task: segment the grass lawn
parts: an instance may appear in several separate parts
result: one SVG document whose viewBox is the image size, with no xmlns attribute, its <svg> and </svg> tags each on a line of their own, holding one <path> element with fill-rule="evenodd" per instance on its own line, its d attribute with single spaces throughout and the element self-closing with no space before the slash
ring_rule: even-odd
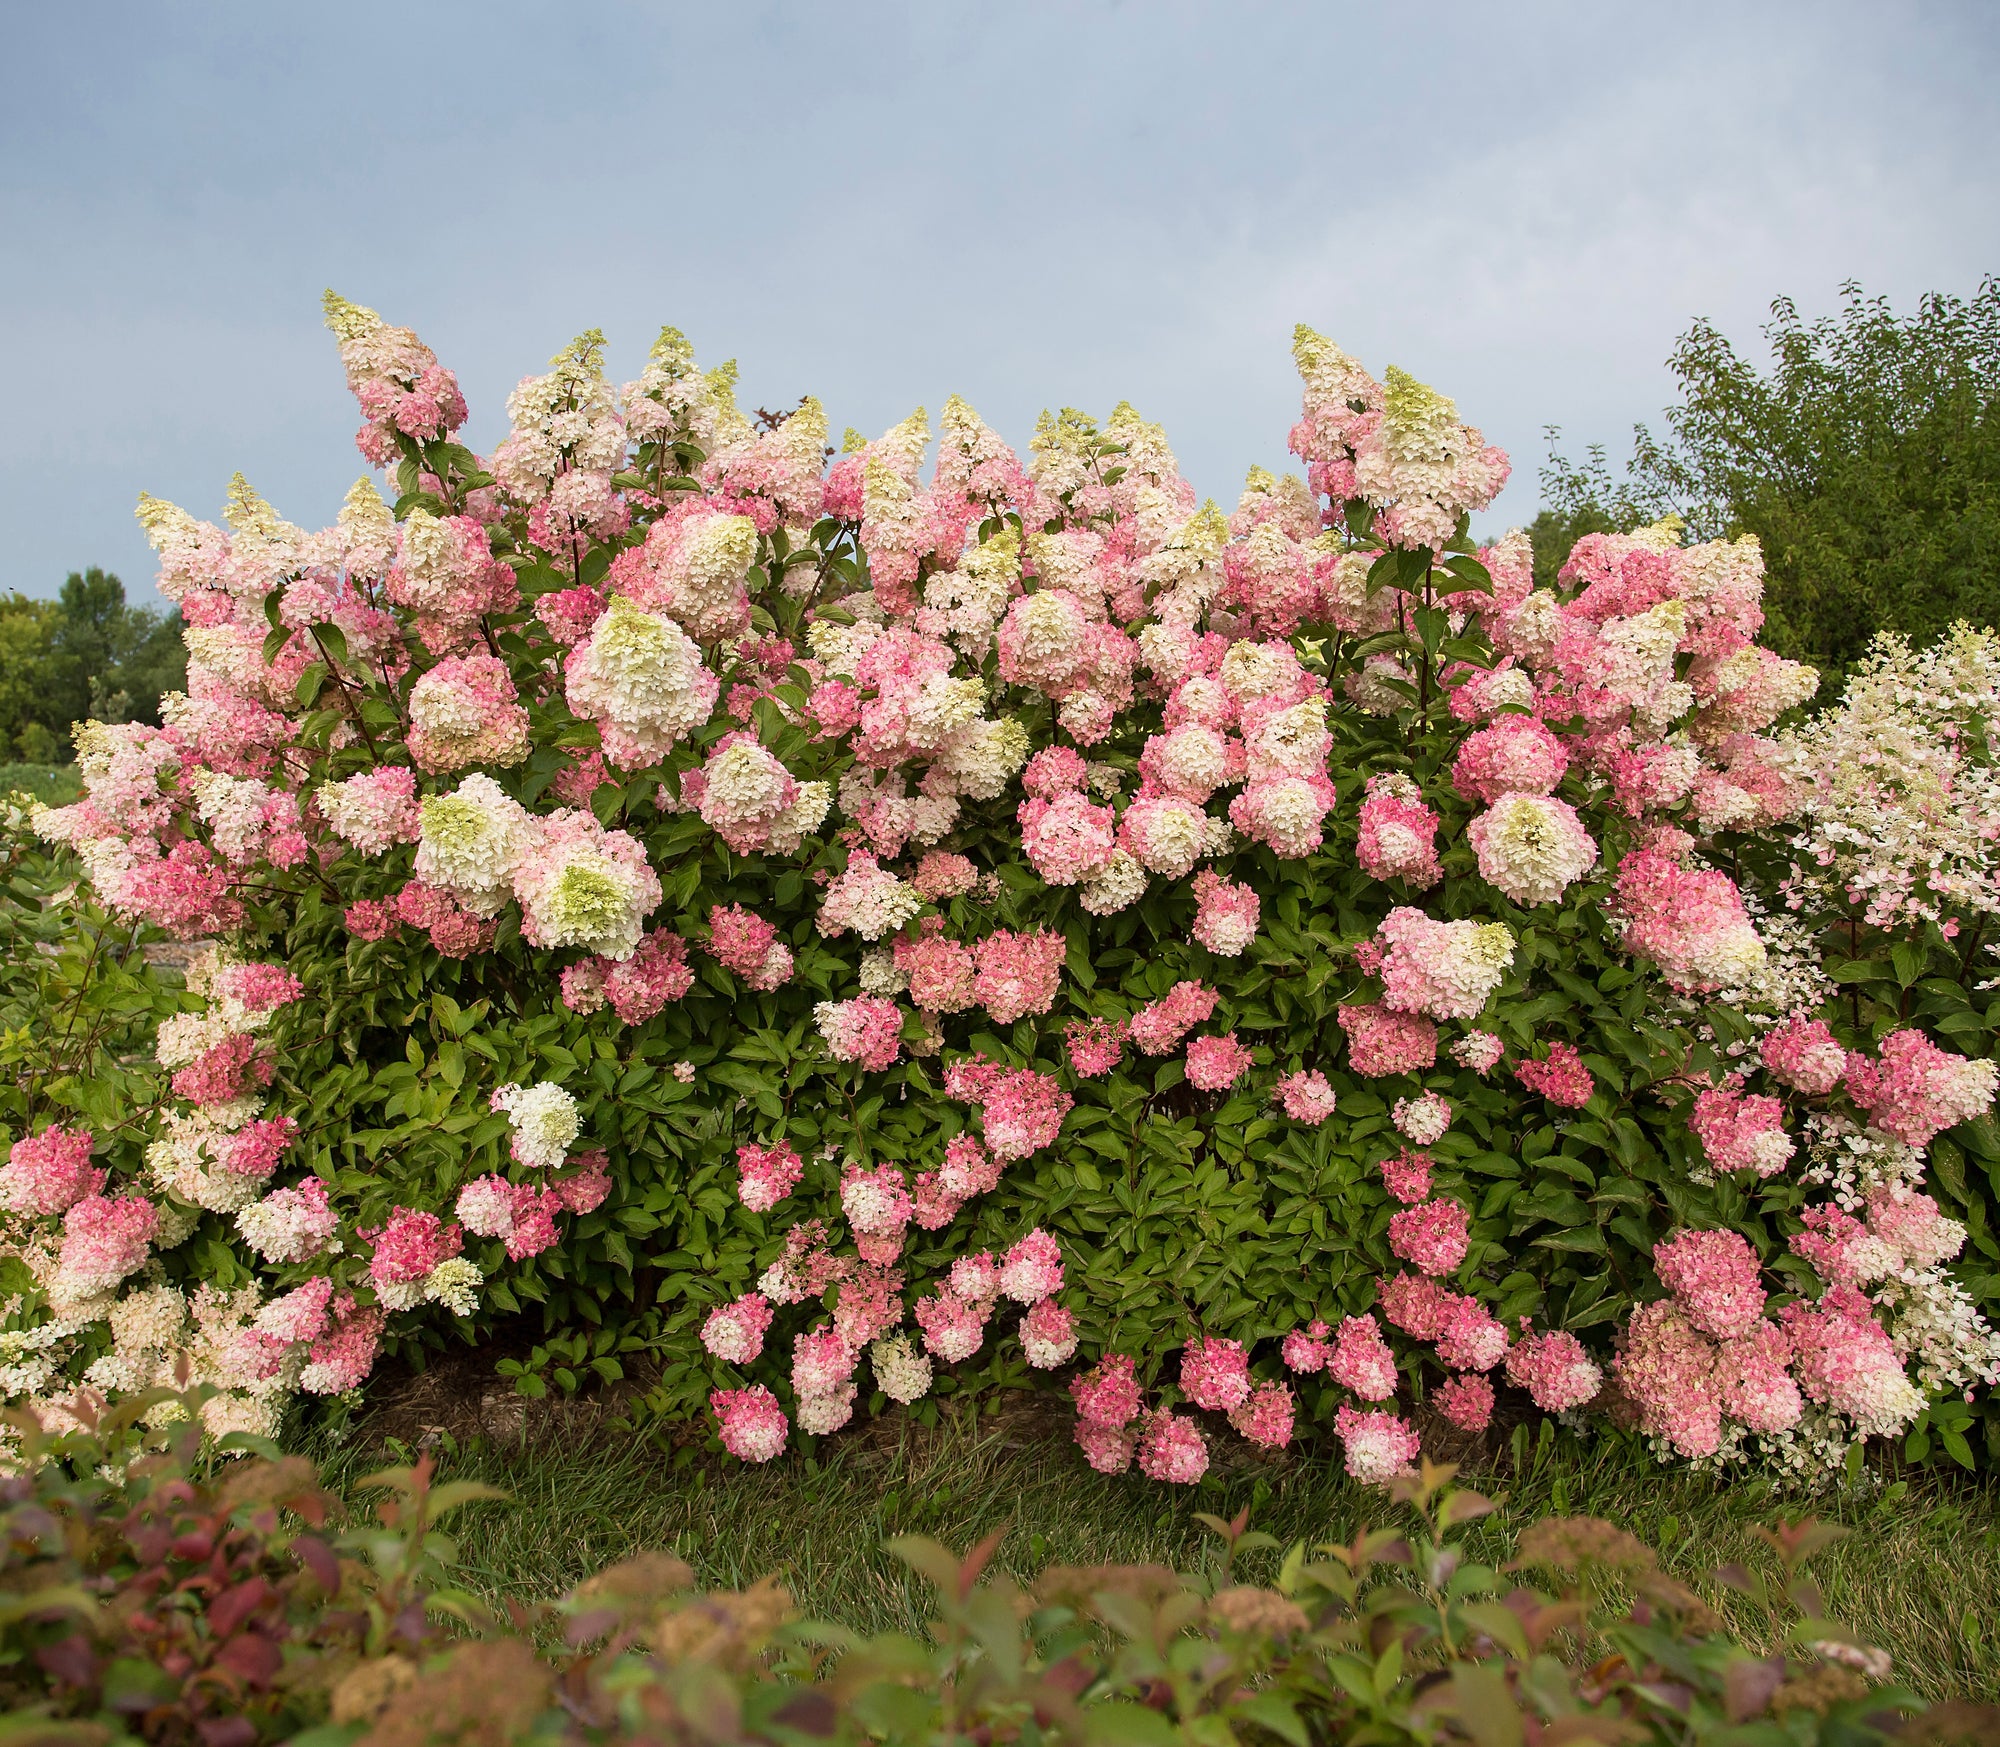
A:
<svg viewBox="0 0 2000 1747">
<path fill-rule="evenodd" d="M 1048 1564 L 1155 1561 L 1193 1569 L 1211 1538 L 1194 1519 L 1198 1510 L 1226 1516 L 1248 1504 L 1255 1525 L 1285 1541 L 1349 1540 L 1362 1525 L 1390 1520 L 1387 1500 L 1350 1483 L 1327 1453 L 1263 1462 L 1237 1457 L 1193 1490 L 1092 1473 L 1069 1440 L 1066 1412 L 1047 1402 L 925 1431 L 896 1416 L 821 1441 L 816 1458 L 793 1454 L 760 1469 L 587 1434 L 544 1432 L 524 1442 L 446 1442 L 441 1470 L 504 1487 L 515 1505 L 485 1509 L 459 1526 L 466 1578 L 485 1592 L 545 1597 L 639 1548 L 673 1548 L 712 1586 L 736 1586 L 780 1570 L 804 1612 L 864 1629 L 911 1628 L 923 1617 L 924 1586 L 880 1550 L 888 1536 L 919 1531 L 961 1550 L 1003 1522 L 1012 1525 L 997 1562 L 1024 1579 Z M 1485 1478 L 1466 1477 L 1505 1505 L 1467 1537 L 1481 1557 L 1504 1557 L 1518 1528 L 1542 1513 L 1590 1514 L 1609 1518 L 1649 1541 L 1754 1643 L 1773 1635 L 1752 1605 L 1708 1580 L 1725 1561 L 1770 1565 L 1753 1525 L 1812 1514 L 1845 1524 L 1853 1533 L 1813 1563 L 1833 1614 L 1893 1652 L 1901 1676 L 1928 1696 L 2000 1699 L 2000 1498 L 1980 1484 L 1927 1473 L 1865 1496 L 1785 1497 L 1754 1481 L 1724 1484 L 1636 1461 L 1626 1444 L 1526 1446 L 1519 1472 L 1504 1451 Z M 358 1474 L 362 1451 L 352 1446 L 335 1458 L 335 1473 Z"/>
</svg>

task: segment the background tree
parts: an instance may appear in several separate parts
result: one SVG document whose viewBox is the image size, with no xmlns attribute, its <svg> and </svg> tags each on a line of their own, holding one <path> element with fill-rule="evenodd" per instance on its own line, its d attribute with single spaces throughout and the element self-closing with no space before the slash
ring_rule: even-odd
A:
<svg viewBox="0 0 2000 1747">
<path fill-rule="evenodd" d="M 1769 578 L 1767 640 L 1781 652 L 1838 674 L 1853 663 L 1879 629 L 1894 628 L 1927 643 L 1960 617 L 1979 625 L 2000 624 L 2000 280 L 1988 276 L 1970 300 L 1929 292 L 1906 320 L 1850 281 L 1839 313 L 1807 325 L 1789 299 L 1779 298 L 1763 331 L 1773 355 L 1767 372 L 1746 361 L 1711 323 L 1699 319 L 1679 340 L 1668 362 L 1681 389 L 1664 440 L 1639 427 L 1630 474 L 1615 481 L 1597 449 L 1578 467 L 1552 452 L 1541 479 L 1549 507 L 1535 525 L 1538 572 L 1580 532 L 1622 527 L 1671 510 L 1685 517 L 1692 539 L 1753 532 L 1764 546 Z"/>
<path fill-rule="evenodd" d="M 55 602 L 33 601 L 17 593 L 0 603 L 0 756 L 50 763 L 68 758 L 70 724 L 84 719 L 157 721 L 160 696 L 185 685 L 186 661 L 179 614 L 130 605 L 118 576 L 95 567 L 68 576 Z"/>
<path fill-rule="evenodd" d="M 1577 540 L 1588 534 L 1628 532 L 1657 518 L 1657 506 L 1639 496 L 1634 480 L 1613 478 L 1603 445 L 1591 445 L 1582 464 L 1573 464 L 1559 453 L 1560 429 L 1553 425 L 1543 428 L 1550 451 L 1538 475 L 1545 506 L 1527 527 L 1534 554 L 1534 576 L 1537 586 L 1551 586 Z"/>
</svg>

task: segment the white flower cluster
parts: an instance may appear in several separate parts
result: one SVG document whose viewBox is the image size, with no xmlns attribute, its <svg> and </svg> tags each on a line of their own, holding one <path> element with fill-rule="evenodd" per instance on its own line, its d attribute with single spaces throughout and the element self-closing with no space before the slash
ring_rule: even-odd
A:
<svg viewBox="0 0 2000 1747">
<path fill-rule="evenodd" d="M 512 498 L 531 505 L 546 497 L 559 472 L 610 474 L 624 459 L 626 434 L 601 365 L 603 337 L 593 329 L 552 359 L 550 373 L 522 380 L 507 399 L 511 433 L 494 451 L 488 465 Z"/>
<path fill-rule="evenodd" d="M 2000 635 L 1960 623 L 1939 643 L 1919 653 L 1895 632 L 1878 635 L 1867 659 L 1849 677 L 1839 703 L 1780 741 L 1782 767 L 1805 790 L 1803 858 L 1792 869 L 1791 890 L 1862 903 L 1870 925 L 1938 920 L 1949 911 L 2000 912 L 2000 772 L 1978 754 L 2000 722 Z"/>
<path fill-rule="evenodd" d="M 552 947 L 577 946 L 607 959 L 629 959 L 639 943 L 645 917 L 662 901 L 662 887 L 639 842 L 626 832 L 606 830 L 589 811 L 563 809 L 533 822 L 530 844 L 513 874 L 512 888 L 523 909 L 523 934 L 534 944 Z"/>
<path fill-rule="evenodd" d="M 659 762 L 677 742 L 707 721 L 719 694 L 719 681 L 703 664 L 699 647 L 670 617 L 645 611 L 620 594 L 614 596 L 586 639 L 570 657 L 566 670 L 566 696 L 573 713 L 599 721 L 605 757 L 622 768 L 642 769 Z"/>
<path fill-rule="evenodd" d="M 464 909 L 484 918 L 498 914 L 512 895 L 512 880 L 534 838 L 534 826 L 527 812 L 488 775 L 475 773 L 466 777 L 453 792 L 426 798 L 420 806 L 420 838 L 413 868 L 418 879 L 449 892 Z"/>
<path fill-rule="evenodd" d="M 513 1130 L 512 1153 L 521 1164 L 554 1171 L 564 1163 L 568 1149 L 580 1132 L 580 1117 L 574 1098 L 555 1082 L 543 1081 L 527 1087 L 511 1082 L 501 1086 L 491 1095 L 492 1108 L 506 1112 Z"/>
</svg>

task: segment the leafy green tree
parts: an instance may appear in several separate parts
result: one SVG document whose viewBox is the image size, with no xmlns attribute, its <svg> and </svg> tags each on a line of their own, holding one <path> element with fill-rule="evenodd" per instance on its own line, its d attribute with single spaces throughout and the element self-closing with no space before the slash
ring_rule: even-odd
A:
<svg viewBox="0 0 2000 1747">
<path fill-rule="evenodd" d="M 91 717 L 108 721 L 156 719 L 160 693 L 185 683 L 186 664 L 177 613 L 164 620 L 154 609 L 128 605 L 120 578 L 95 566 L 67 577 L 57 601 L 47 676 L 57 727 Z"/>
<path fill-rule="evenodd" d="M 1580 468 L 1553 454 L 1542 476 L 1547 509 L 1537 532 L 1537 561 L 1594 524 L 1625 525 L 1671 510 L 1684 516 L 1693 539 L 1752 532 L 1763 544 L 1769 577 L 1766 639 L 1779 651 L 1837 674 L 1853 664 L 1879 629 L 1893 628 L 1926 643 L 1961 617 L 1979 625 L 2000 624 L 2000 279 L 1988 276 L 1970 300 L 1929 292 L 1906 319 L 1850 281 L 1840 313 L 1807 325 L 1789 298 L 1779 298 L 1764 332 L 1772 363 L 1762 372 L 1707 320 L 1698 320 L 1680 339 L 1668 361 L 1681 389 L 1662 440 L 1640 426 L 1628 478 L 1615 482 L 1596 450 Z"/>
<path fill-rule="evenodd" d="M 1571 463 L 1559 452 L 1560 429 L 1549 425 L 1543 431 L 1550 450 L 1539 474 L 1544 506 L 1527 528 L 1534 555 L 1534 576 L 1537 586 L 1551 586 L 1577 540 L 1588 534 L 1627 532 L 1656 518 L 1657 506 L 1638 495 L 1633 481 L 1613 478 L 1602 445 L 1591 445 L 1582 464 Z"/>
<path fill-rule="evenodd" d="M 157 721 L 160 696 L 186 685 L 186 657 L 179 614 L 130 605 L 118 576 L 95 567 L 68 576 L 56 601 L 34 601 L 17 593 L 0 601 L 0 755 L 47 763 L 67 758 L 71 724 L 84 719 Z"/>
<path fill-rule="evenodd" d="M 0 757 L 20 757 L 33 761 L 49 731 L 43 718 L 46 703 L 51 634 L 56 611 L 52 603 L 36 601 L 17 593 L 0 599 Z M 24 730 L 39 729 L 39 734 L 29 734 L 24 747 Z"/>
</svg>

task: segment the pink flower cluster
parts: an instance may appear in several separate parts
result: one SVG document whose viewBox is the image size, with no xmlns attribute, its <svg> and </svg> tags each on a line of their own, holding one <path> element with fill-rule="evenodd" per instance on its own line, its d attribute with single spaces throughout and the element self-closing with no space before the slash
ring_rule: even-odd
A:
<svg viewBox="0 0 2000 1747">
<path fill-rule="evenodd" d="M 975 970 L 973 995 L 996 1024 L 1007 1025 L 1025 1017 L 1046 1013 L 1055 1001 L 1067 945 L 1064 936 L 1045 930 L 1022 934 L 998 929 L 980 941 L 974 949 Z"/>
<path fill-rule="evenodd" d="M 1325 1075 L 1317 1070 L 1300 1070 L 1285 1076 L 1273 1085 L 1273 1096 L 1288 1117 L 1297 1122 L 1316 1126 L 1322 1124 L 1334 1114 L 1337 1104 L 1336 1097 Z"/>
<path fill-rule="evenodd" d="M 1216 992 L 1198 981 L 1184 980 L 1175 984 L 1168 994 L 1138 1009 L 1127 1023 L 1127 1034 L 1137 1049 L 1148 1055 L 1170 1054 L 1196 1025 L 1204 1023 L 1213 1015 L 1219 998 Z"/>
<path fill-rule="evenodd" d="M 1442 1198 L 1413 1205 L 1391 1216 L 1389 1224 L 1390 1247 L 1395 1254 L 1430 1276 L 1443 1276 L 1454 1272 L 1464 1260 L 1469 1248 L 1469 1215 L 1464 1205 L 1454 1200 Z"/>
<path fill-rule="evenodd" d="M 1385 1005 L 1364 1006 L 1344 1005 L 1337 1010 L 1337 1021 L 1348 1039 L 1349 1060 L 1353 1073 L 1369 1079 L 1425 1070 L 1436 1063 L 1437 1032 L 1435 1026 L 1421 1015 L 1397 1012 Z"/>
<path fill-rule="evenodd" d="M 1192 938 L 1218 956 L 1239 957 L 1256 937 L 1260 918 L 1260 901 L 1255 891 L 1246 884 L 1228 882 L 1207 869 L 1196 875 L 1193 884 L 1198 909 L 1191 930 Z"/>
<path fill-rule="evenodd" d="M 771 991 L 783 985 L 792 975 L 794 960 L 791 948 L 778 939 L 775 925 L 738 905 L 726 906 L 711 907 L 709 951 L 716 960 L 739 977 L 754 991 Z"/>
<path fill-rule="evenodd" d="M 1442 876 L 1434 840 L 1440 823 L 1436 814 L 1422 803 L 1421 794 L 1411 779 L 1393 774 L 1370 777 L 1366 786 L 1366 796 L 1360 810 L 1356 857 L 1363 871 L 1376 879 L 1402 878 L 1419 891 L 1435 884 Z"/>
<path fill-rule="evenodd" d="M 863 996 L 842 1002 L 820 1002 L 815 1009 L 815 1020 L 832 1056 L 837 1061 L 853 1063 L 870 1072 L 883 1072 L 897 1060 L 901 1050 L 902 1013 L 893 1000 L 877 996 Z"/>
<path fill-rule="evenodd" d="M 106 1172 L 89 1164 L 94 1139 L 90 1132 L 52 1125 L 35 1134 L 24 1136 L 14 1142 L 5 1165 L 0 1167 L 0 1205 L 15 1213 L 41 1217 L 59 1217 L 84 1198 L 96 1196 L 105 1183 Z"/>
<path fill-rule="evenodd" d="M 642 936 L 629 956 L 619 960 L 596 956 L 578 961 L 564 970 L 560 980 L 563 1002 L 573 1011 L 589 1015 L 607 1006 L 623 1024 L 640 1025 L 686 995 L 693 985 L 694 971 L 688 960 L 687 941 L 672 931 L 662 927 Z"/>
<path fill-rule="evenodd" d="M 1594 1092 L 1594 1080 L 1574 1046 L 1558 1039 L 1548 1043 L 1546 1059 L 1519 1061 L 1515 1067 L 1515 1076 L 1524 1085 L 1560 1107 L 1581 1109 L 1588 1104 Z"/>
<path fill-rule="evenodd" d="M 1825 1096 L 1837 1088 L 1846 1071 L 1848 1057 L 1824 1021 L 1812 1019 L 1802 1012 L 1795 1012 L 1765 1034 L 1759 1045 L 1760 1060 L 1775 1080 L 1809 1096 Z"/>
<path fill-rule="evenodd" d="M 1577 1337 L 1567 1331 L 1558 1330 L 1524 1336 L 1509 1349 L 1506 1361 L 1507 1380 L 1527 1390 L 1537 1407 L 1547 1413 L 1560 1413 L 1586 1405 L 1601 1391 L 1604 1381 L 1602 1371 L 1588 1356 Z"/>
<path fill-rule="evenodd" d="M 970 1103 L 982 1111 L 985 1143 L 997 1161 L 1025 1158 L 1054 1141 L 1073 1102 L 1054 1077 L 1029 1069 L 1006 1069 L 976 1056 L 947 1069 L 944 1084 L 945 1095 Z"/>
<path fill-rule="evenodd" d="M 1382 1161 L 1380 1167 L 1385 1187 L 1392 1198 L 1407 1207 L 1424 1202 L 1429 1194 L 1433 1161 L 1429 1154 L 1407 1148 Z"/>
<path fill-rule="evenodd" d="M 803 1173 L 803 1162 L 790 1146 L 780 1142 L 768 1148 L 747 1144 L 736 1149 L 739 1172 L 738 1198 L 744 1206 L 755 1212 L 768 1212 L 793 1191 Z"/>
<path fill-rule="evenodd" d="M 708 1352 L 728 1363 L 741 1366 L 753 1363 L 762 1353 L 766 1334 L 774 1314 L 774 1307 L 762 1294 L 753 1291 L 732 1303 L 715 1307 L 703 1323 L 701 1341 Z"/>
<path fill-rule="evenodd" d="M 491 654 L 447 657 L 419 678 L 409 695 L 409 750 L 419 769 L 431 773 L 452 772 L 478 765 L 507 766 L 521 762 L 529 753 L 529 720 L 505 663 Z"/>
<path fill-rule="evenodd" d="M 1914 1147 L 1926 1147 L 1936 1134 L 1991 1109 L 2000 1077 L 2000 1065 L 1988 1060 L 1971 1060 L 1942 1051 L 1920 1032 L 1908 1029 L 1888 1033 L 1880 1042 L 1875 1063 L 1858 1053 L 1849 1054 L 1845 1077 L 1848 1094 L 1881 1131 Z"/>
<path fill-rule="evenodd" d="M 1335 1429 L 1344 1446 L 1346 1472 L 1353 1479 L 1364 1484 L 1381 1485 L 1410 1472 L 1420 1451 L 1420 1442 L 1414 1430 L 1396 1414 L 1380 1410 L 1364 1412 L 1343 1404 L 1336 1414 Z"/>
<path fill-rule="evenodd" d="M 1252 1052 L 1231 1033 L 1199 1037 L 1188 1044 L 1185 1061 L 1187 1082 L 1201 1091 L 1224 1091 L 1244 1076 L 1254 1064 Z"/>
<path fill-rule="evenodd" d="M 1740 1078 L 1732 1075 L 1730 1083 L 1698 1092 L 1688 1122 L 1714 1167 L 1727 1171 L 1749 1170 L 1764 1178 L 1780 1172 L 1793 1155 L 1794 1143 L 1783 1127 L 1783 1105 L 1775 1098 L 1740 1091 Z"/>
<path fill-rule="evenodd" d="M 157 1208 L 144 1196 L 107 1197 L 94 1192 L 75 1201 L 64 1214 L 57 1278 L 52 1295 L 60 1302 L 76 1303 L 110 1289 L 144 1265 L 158 1221 Z"/>
<path fill-rule="evenodd" d="M 1372 1314 L 1346 1318 L 1340 1323 L 1324 1366 L 1333 1379 L 1365 1401 L 1389 1400 L 1396 1391 L 1398 1376 L 1395 1357 Z"/>
<path fill-rule="evenodd" d="M 1122 1058 L 1126 1028 L 1123 1022 L 1099 1018 L 1088 1020 L 1071 1020 L 1065 1026 L 1065 1045 L 1072 1072 L 1080 1078 L 1096 1078 L 1109 1073 Z"/>
<path fill-rule="evenodd" d="M 789 1423 L 772 1392 L 760 1385 L 738 1390 L 715 1390 L 709 1396 L 710 1409 L 717 1417 L 719 1439 L 727 1452 L 744 1462 L 761 1463 L 772 1460 L 783 1451 L 789 1436 Z"/>
<path fill-rule="evenodd" d="M 1707 992 L 1739 982 L 1762 965 L 1765 953 L 1745 910 L 1739 890 L 1726 874 L 1714 869 L 1686 869 L 1661 850 L 1641 849 L 1628 853 L 1618 867 L 1613 906 L 1624 921 L 1626 949 L 1653 960 L 1673 987 L 1690 992 Z"/>
<path fill-rule="evenodd" d="M 1453 785 L 1463 797 L 1478 804 L 1491 804 L 1507 794 L 1551 795 L 1566 773 L 1570 760 L 1564 744 L 1538 718 L 1529 715 L 1507 714 L 1469 736 L 1461 744 L 1453 768 Z"/>
<path fill-rule="evenodd" d="M 1504 927 L 1464 921 L 1440 922 L 1411 907 L 1392 909 L 1377 931 L 1384 1006 L 1396 1012 L 1424 1015 L 1434 1020 L 1472 1019 L 1482 1011 L 1513 957 L 1513 937 Z"/>
</svg>

